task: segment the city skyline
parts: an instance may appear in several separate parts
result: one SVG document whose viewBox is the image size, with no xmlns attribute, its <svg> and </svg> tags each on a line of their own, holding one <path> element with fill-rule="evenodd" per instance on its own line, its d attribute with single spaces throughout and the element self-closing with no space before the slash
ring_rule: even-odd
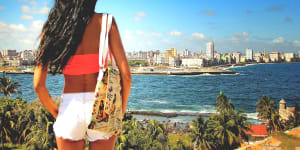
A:
<svg viewBox="0 0 300 150">
<path fill-rule="evenodd" d="M 300 49 L 299 27 L 300 23 L 299 16 L 296 15 L 300 13 L 299 6 L 300 2 L 295 0 L 263 1 L 256 0 L 248 1 L 198 1 L 194 0 L 184 1 L 173 1 L 169 0 L 161 1 L 156 0 L 150 1 L 141 1 L 133 0 L 128 2 L 119 0 L 112 1 L 106 0 L 97 1 L 96 12 L 107 12 L 112 13 L 115 17 L 121 34 L 125 49 L 128 52 L 143 50 L 165 50 L 174 47 L 180 52 L 186 48 L 194 52 L 205 51 L 207 42 L 213 41 L 215 46 L 215 50 L 222 53 L 235 51 L 244 52 L 246 48 L 251 48 L 255 52 L 262 52 L 265 47 L 268 53 L 273 51 L 298 53 Z M 37 47 L 38 39 L 43 22 L 47 19 L 47 14 L 52 6 L 54 1 L 46 0 L 0 0 L 0 49 L 17 49 L 18 51 L 28 49 L 33 49 Z"/>
</svg>

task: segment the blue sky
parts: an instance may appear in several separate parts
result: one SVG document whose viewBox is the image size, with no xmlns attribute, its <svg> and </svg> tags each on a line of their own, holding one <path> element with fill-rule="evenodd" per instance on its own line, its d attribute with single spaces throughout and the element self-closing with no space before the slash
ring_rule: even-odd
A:
<svg viewBox="0 0 300 150">
<path fill-rule="evenodd" d="M 215 49 L 220 52 L 224 52 L 237 51 L 244 52 L 246 48 L 252 48 L 256 51 L 262 51 L 264 47 L 269 52 L 273 51 L 292 52 L 298 52 L 300 49 L 300 1 L 296 0 L 191 0 L 98 0 L 96 8 L 96 12 L 108 12 L 114 15 L 118 25 L 126 51 L 153 50 L 165 50 L 173 47 L 181 51 L 186 48 L 192 51 L 199 52 L 205 50 L 205 43 L 212 40 L 215 44 Z M 20 50 L 29 49 L 33 49 L 37 47 L 37 40 L 43 23 L 46 19 L 48 13 L 55 0 L 0 0 L 0 49 L 15 49 Z"/>
</svg>

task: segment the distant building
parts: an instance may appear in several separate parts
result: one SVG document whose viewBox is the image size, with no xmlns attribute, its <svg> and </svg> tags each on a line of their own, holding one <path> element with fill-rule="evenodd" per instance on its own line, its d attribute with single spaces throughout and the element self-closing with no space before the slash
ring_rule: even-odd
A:
<svg viewBox="0 0 300 150">
<path fill-rule="evenodd" d="M 208 60 L 212 60 L 213 62 L 214 56 L 214 43 L 211 41 L 207 43 L 206 46 L 206 56 Z"/>
<path fill-rule="evenodd" d="M 263 58 L 263 62 L 268 63 L 270 62 L 270 58 L 268 56 L 264 56 Z"/>
<path fill-rule="evenodd" d="M 23 61 L 23 64 L 27 64 L 28 65 L 32 64 L 35 58 L 34 55 L 34 51 L 32 50 L 25 50 L 22 52 L 20 52 L 20 57 Z"/>
<path fill-rule="evenodd" d="M 166 57 L 164 53 L 162 53 L 158 55 L 156 61 L 157 66 L 158 65 L 162 65 L 166 64 L 166 61 L 165 57 Z"/>
<path fill-rule="evenodd" d="M 266 57 L 267 55 L 266 48 L 264 48 L 263 56 Z"/>
<path fill-rule="evenodd" d="M 178 57 L 171 56 L 173 57 L 169 57 L 169 66 L 172 67 L 176 67 L 180 66 L 180 58 Z"/>
<path fill-rule="evenodd" d="M 185 49 L 184 51 L 183 49 L 182 56 L 184 57 L 191 56 L 191 52 L 187 49 Z"/>
<path fill-rule="evenodd" d="M 250 129 L 249 131 L 245 130 L 244 129 L 245 133 L 249 136 L 249 141 L 257 141 L 262 140 L 268 136 L 268 134 L 267 129 L 265 125 L 252 125 L 251 124 Z"/>
<path fill-rule="evenodd" d="M 247 48 L 246 51 L 246 59 L 252 61 L 253 59 L 253 49 L 251 49 Z"/>
<path fill-rule="evenodd" d="M 262 60 L 263 54 L 259 52 L 255 53 L 254 52 L 253 58 L 256 62 L 260 63 Z"/>
<path fill-rule="evenodd" d="M 275 62 L 279 62 L 280 60 L 280 53 L 278 52 L 271 52 L 271 54 L 269 54 L 270 60 L 270 61 Z"/>
<path fill-rule="evenodd" d="M 221 54 L 216 52 L 215 55 L 214 53 L 217 63 L 219 64 L 221 60 Z"/>
<path fill-rule="evenodd" d="M 240 63 L 240 59 L 241 55 L 239 52 L 233 52 L 233 58 L 236 64 L 239 64 Z"/>
<path fill-rule="evenodd" d="M 18 54 L 16 50 L 2 50 L 1 53 L 2 57 L 8 57 L 6 56 L 11 57 L 19 55 Z"/>
<path fill-rule="evenodd" d="M 241 56 L 240 62 L 243 63 L 247 62 L 246 61 L 246 56 Z"/>
<path fill-rule="evenodd" d="M 230 52 L 227 56 L 228 64 L 232 64 L 232 54 Z"/>
<path fill-rule="evenodd" d="M 194 66 L 199 67 L 204 65 L 204 59 L 196 58 L 183 58 L 182 61 L 182 66 L 191 67 L 196 67 Z"/>
<path fill-rule="evenodd" d="M 165 57 L 166 60 L 164 61 L 167 63 L 169 63 L 169 57 L 177 57 L 178 53 L 177 55 L 177 50 L 173 48 L 169 49 L 171 50 L 166 50 Z"/>
<path fill-rule="evenodd" d="M 286 102 L 283 98 L 281 101 L 280 99 L 279 114 L 280 118 L 278 119 L 282 120 L 286 120 L 285 121 L 289 120 L 290 116 L 294 117 L 295 113 L 295 107 L 288 107 L 286 106 Z"/>
<path fill-rule="evenodd" d="M 294 60 L 295 56 L 295 54 L 293 53 L 284 53 L 285 61 L 288 62 L 292 62 Z"/>
<path fill-rule="evenodd" d="M 133 56 L 132 55 L 132 53 L 130 52 L 126 52 L 126 56 L 129 57 Z"/>
</svg>

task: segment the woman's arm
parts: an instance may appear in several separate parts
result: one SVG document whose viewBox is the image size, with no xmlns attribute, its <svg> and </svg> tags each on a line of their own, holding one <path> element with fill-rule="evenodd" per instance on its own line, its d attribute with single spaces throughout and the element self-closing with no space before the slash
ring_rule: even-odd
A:
<svg viewBox="0 0 300 150">
<path fill-rule="evenodd" d="M 122 43 L 120 35 L 118 29 L 117 25 L 114 18 L 112 20 L 112 24 L 111 29 L 109 35 L 109 44 L 113 55 L 120 72 L 122 80 L 122 107 L 123 115 L 125 113 L 129 96 L 131 87 L 131 75 L 130 70 L 125 53 Z"/>
<path fill-rule="evenodd" d="M 37 96 L 41 102 L 48 110 L 53 116 L 55 119 L 57 116 L 58 112 L 58 108 L 51 98 L 46 87 L 46 81 L 48 68 L 48 64 L 44 66 L 40 65 L 36 65 L 35 67 L 33 83 L 34 88 L 36 92 Z"/>
</svg>

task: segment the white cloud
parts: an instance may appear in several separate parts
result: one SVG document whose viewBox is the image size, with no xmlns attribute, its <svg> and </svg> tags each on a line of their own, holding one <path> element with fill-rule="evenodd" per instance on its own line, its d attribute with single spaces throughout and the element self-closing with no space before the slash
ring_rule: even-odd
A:
<svg viewBox="0 0 300 150">
<path fill-rule="evenodd" d="M 137 22 L 141 21 L 142 19 L 143 18 L 147 16 L 147 14 L 143 12 L 138 12 L 134 18 L 134 21 Z"/>
<path fill-rule="evenodd" d="M 247 32 L 242 32 L 242 36 L 247 37 L 245 36 L 249 36 L 249 33 Z"/>
<path fill-rule="evenodd" d="M 33 21 L 31 25 L 31 29 L 35 31 L 41 31 L 41 30 L 43 26 L 43 24 L 44 22 L 40 20 L 36 20 L 34 21 Z"/>
<path fill-rule="evenodd" d="M 0 38 L 1 38 L 0 42 L 1 48 L 5 48 L 21 50 L 28 49 L 32 49 L 36 48 L 39 41 L 38 38 L 42 28 L 43 22 L 44 21 L 36 20 L 31 22 L 32 23 L 27 26 L 26 26 L 22 24 L 11 24 L 4 22 L 0 22 Z"/>
<path fill-rule="evenodd" d="M 167 39 L 163 39 L 162 42 L 166 44 L 174 44 L 172 42 Z"/>
<path fill-rule="evenodd" d="M 35 18 L 33 16 L 27 15 L 25 15 L 25 14 L 20 17 L 22 20 L 33 20 Z"/>
<path fill-rule="evenodd" d="M 31 5 L 37 5 L 37 2 L 34 0 L 33 0 L 29 2 Z"/>
<path fill-rule="evenodd" d="M 41 8 L 38 12 L 41 14 L 48 14 L 50 12 L 50 8 L 48 7 L 45 7 Z"/>
<path fill-rule="evenodd" d="M 5 9 L 4 8 L 3 6 L 0 6 L 0 11 Z"/>
<path fill-rule="evenodd" d="M 34 8 L 30 8 L 30 7 L 26 5 L 22 5 L 21 8 L 24 13 L 35 14 L 48 14 L 50 10 L 50 8 L 45 6 L 46 7 L 39 8 L 41 9 Z"/>
<path fill-rule="evenodd" d="M 236 44 L 238 43 L 249 42 L 249 39 L 247 38 L 249 35 L 249 33 L 248 32 L 236 33 L 238 32 L 233 32 L 234 37 L 229 38 L 229 41 Z"/>
<path fill-rule="evenodd" d="M 7 32 L 7 30 L 6 30 L 8 25 L 4 22 L 1 22 L 0 20 L 0 33 L 3 32 Z"/>
<path fill-rule="evenodd" d="M 22 24 L 17 24 L 19 25 L 15 24 L 11 24 L 9 25 L 10 29 L 23 32 L 27 31 L 26 27 Z"/>
<path fill-rule="evenodd" d="M 19 0 L 17 1 L 23 2 L 27 2 L 32 5 L 37 5 L 37 2 L 34 0 Z"/>
<path fill-rule="evenodd" d="M 174 31 L 167 32 L 166 34 L 170 36 L 183 36 L 183 34 L 179 31 L 174 30 Z"/>
<path fill-rule="evenodd" d="M 158 38 L 162 37 L 162 33 L 155 32 L 151 32 L 151 35 Z"/>
<path fill-rule="evenodd" d="M 293 43 L 295 47 L 300 47 L 300 40 L 294 40 Z"/>
<path fill-rule="evenodd" d="M 137 15 L 139 17 L 146 17 L 147 15 L 143 12 L 138 12 Z"/>
<path fill-rule="evenodd" d="M 193 38 L 203 40 L 205 39 L 205 35 L 201 33 L 193 33 L 192 36 Z"/>
<path fill-rule="evenodd" d="M 282 37 L 280 37 L 275 39 L 271 42 L 278 44 L 281 43 L 283 43 L 285 42 L 285 39 Z"/>
<path fill-rule="evenodd" d="M 133 40 L 134 38 L 134 37 L 131 31 L 129 30 L 124 30 L 124 39 L 127 40 Z"/>
<path fill-rule="evenodd" d="M 141 35 L 145 34 L 144 33 L 143 31 L 137 30 L 136 29 L 136 34 Z"/>
<path fill-rule="evenodd" d="M 22 5 L 21 8 L 24 13 L 30 13 L 30 7 L 25 5 Z"/>
</svg>

